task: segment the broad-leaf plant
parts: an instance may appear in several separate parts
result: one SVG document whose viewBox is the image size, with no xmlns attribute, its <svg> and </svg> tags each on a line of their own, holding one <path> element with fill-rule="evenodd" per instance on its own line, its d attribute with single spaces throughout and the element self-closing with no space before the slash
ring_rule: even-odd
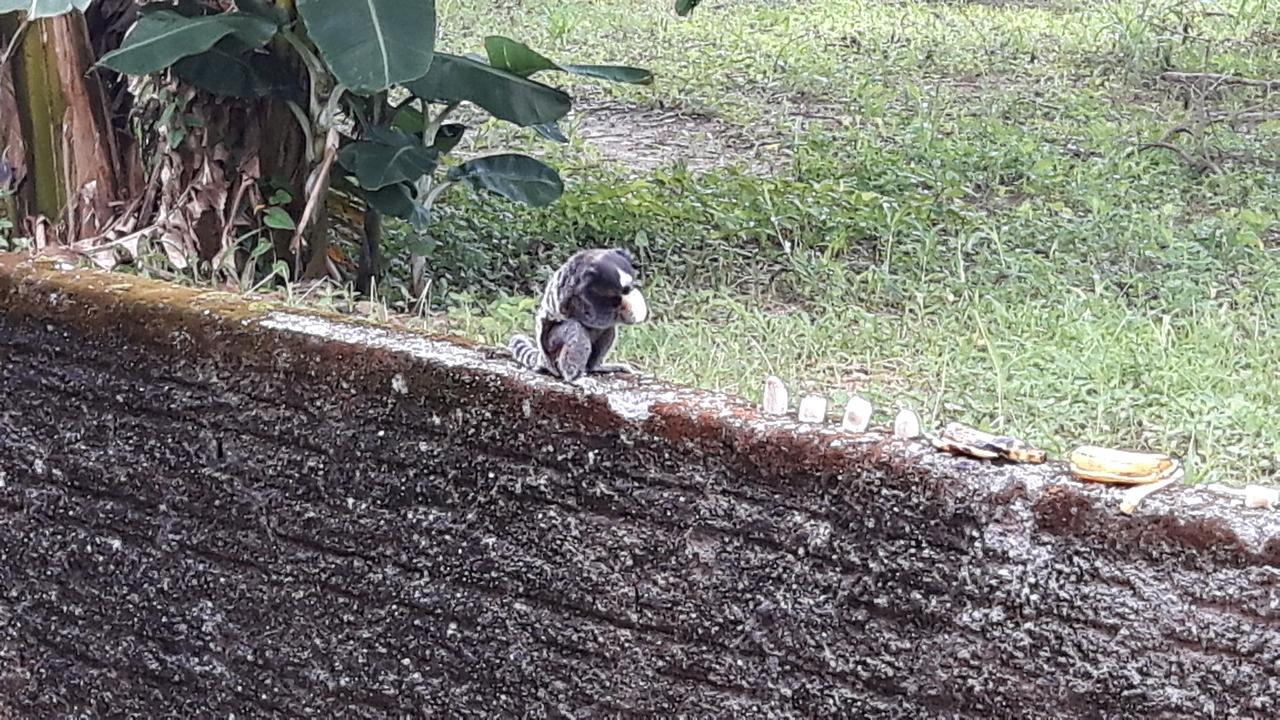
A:
<svg viewBox="0 0 1280 720">
<path fill-rule="evenodd" d="M 465 102 L 497 119 L 529 129 L 552 141 L 565 141 L 557 123 L 571 110 L 572 97 L 546 81 L 557 74 L 570 74 L 624 83 L 649 84 L 653 74 L 631 66 L 559 64 L 518 41 L 495 35 L 484 39 L 485 56 L 454 54 L 438 50 L 435 0 L 239 0 L 222 12 L 195 0 L 145 4 L 118 48 L 102 56 L 97 64 L 132 77 L 167 72 L 217 97 L 249 99 L 272 97 L 286 103 L 307 137 L 307 208 L 295 222 L 292 250 L 299 253 L 306 229 L 332 186 L 363 196 L 371 212 L 402 218 L 421 230 L 429 222 L 432 205 L 450 187 L 462 185 L 533 206 L 549 205 L 564 189 L 557 170 L 530 156 L 513 153 L 490 154 L 458 163 L 444 161 L 469 128 L 446 120 Z M 0 13 L 22 11 L 32 20 L 86 8 L 93 0 L 0 0 Z M 422 257 L 414 257 L 414 293 L 422 290 Z M 299 63 L 305 68 L 305 88 L 300 88 L 292 69 Z"/>
</svg>

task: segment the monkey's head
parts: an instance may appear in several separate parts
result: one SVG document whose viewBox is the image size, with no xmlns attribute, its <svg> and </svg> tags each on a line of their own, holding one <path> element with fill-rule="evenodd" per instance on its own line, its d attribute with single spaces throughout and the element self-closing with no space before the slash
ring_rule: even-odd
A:
<svg viewBox="0 0 1280 720">
<path fill-rule="evenodd" d="M 572 295 L 572 306 L 566 314 L 593 328 L 608 328 L 620 323 L 631 324 L 644 322 L 648 315 L 647 303 L 638 286 L 637 274 L 632 257 L 622 249 L 599 249 L 585 251 L 579 254 L 575 291 Z"/>
</svg>

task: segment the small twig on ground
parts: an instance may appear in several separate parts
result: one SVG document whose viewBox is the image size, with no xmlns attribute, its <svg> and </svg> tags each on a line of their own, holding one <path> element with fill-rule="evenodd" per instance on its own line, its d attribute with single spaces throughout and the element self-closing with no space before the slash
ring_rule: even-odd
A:
<svg viewBox="0 0 1280 720">
<path fill-rule="evenodd" d="M 1156 144 L 1161 145 L 1168 144 L 1180 134 L 1195 134 L 1191 128 L 1184 124 L 1171 128 L 1163 134 Z"/>
<path fill-rule="evenodd" d="M 1174 153 L 1199 174 L 1203 175 L 1209 172 L 1217 172 L 1219 169 L 1217 165 L 1207 158 L 1194 158 L 1182 149 L 1168 142 L 1153 142 L 1137 145 L 1136 152 L 1151 149 L 1162 149 Z"/>
</svg>

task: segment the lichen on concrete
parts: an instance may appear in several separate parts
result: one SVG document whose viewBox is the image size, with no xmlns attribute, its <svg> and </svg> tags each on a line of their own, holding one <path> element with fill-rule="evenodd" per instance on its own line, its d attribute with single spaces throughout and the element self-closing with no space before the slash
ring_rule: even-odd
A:
<svg viewBox="0 0 1280 720">
<path fill-rule="evenodd" d="M 1276 516 L 1191 487 L 1160 492 L 1129 517 L 1118 512 L 1119 490 L 1074 482 L 1059 464 L 1031 467 L 953 458 L 917 442 L 762 417 L 741 399 L 676 387 L 651 377 L 597 376 L 575 387 L 520 369 L 501 354 L 454 339 L 431 337 L 136 279 L 0 259 L 0 614 L 0 717 L 132 716 L 497 717 L 1206 717 L 1273 717 L 1280 712 L 1280 543 Z"/>
</svg>

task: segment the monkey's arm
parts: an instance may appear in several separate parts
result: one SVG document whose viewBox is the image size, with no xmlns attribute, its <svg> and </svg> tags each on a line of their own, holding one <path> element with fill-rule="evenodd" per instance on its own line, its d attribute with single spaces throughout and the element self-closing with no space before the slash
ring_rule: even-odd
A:
<svg viewBox="0 0 1280 720">
<path fill-rule="evenodd" d="M 595 337 L 587 368 L 588 372 L 605 373 L 634 373 L 633 369 L 625 363 L 604 364 L 604 360 L 613 347 L 616 337 L 616 327 L 611 327 L 599 332 Z M 626 324 L 638 324 L 647 320 L 648 312 L 647 304 L 643 295 L 638 288 L 624 294 L 617 316 L 620 322 Z"/>
<path fill-rule="evenodd" d="M 601 333 L 594 344 L 591 359 L 588 366 L 589 372 L 606 373 L 625 373 L 630 374 L 635 371 L 628 365 L 624 363 L 603 364 L 603 361 L 612 348 L 616 337 L 616 329 L 611 327 Z M 648 316 L 648 310 L 646 300 L 638 287 L 624 295 L 618 311 L 618 319 L 625 324 L 637 324 L 645 322 Z"/>
<path fill-rule="evenodd" d="M 612 348 L 616 338 L 616 329 L 611 327 L 601 331 L 597 334 L 592 345 L 592 350 L 587 365 L 587 371 L 597 373 L 633 373 L 632 368 L 624 364 L 614 364 L 604 365 L 603 361 Z"/>
<path fill-rule="evenodd" d="M 585 327 L 577 321 L 567 320 L 557 323 L 545 332 L 545 341 L 546 354 L 554 365 L 554 372 L 571 384 L 587 372 L 593 349 L 591 339 Z"/>
</svg>

